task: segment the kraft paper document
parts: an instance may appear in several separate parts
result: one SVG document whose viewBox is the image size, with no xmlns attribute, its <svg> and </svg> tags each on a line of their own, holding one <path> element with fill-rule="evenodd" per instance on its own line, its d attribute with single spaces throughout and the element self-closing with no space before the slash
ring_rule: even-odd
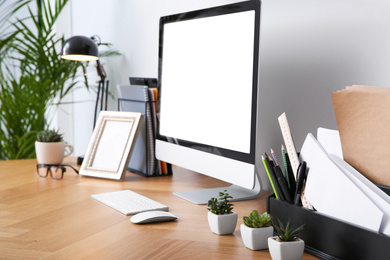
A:
<svg viewBox="0 0 390 260">
<path fill-rule="evenodd" d="M 390 88 L 373 87 L 363 86 L 352 86 L 340 91 L 332 93 L 332 97 L 335 114 L 341 142 L 344 160 L 373 182 L 376 183 L 390 186 Z"/>
</svg>

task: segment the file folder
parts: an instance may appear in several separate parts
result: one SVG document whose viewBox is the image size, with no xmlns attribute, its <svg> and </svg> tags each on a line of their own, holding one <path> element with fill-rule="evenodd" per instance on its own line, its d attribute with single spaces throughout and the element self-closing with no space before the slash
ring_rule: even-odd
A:
<svg viewBox="0 0 390 260">
<path fill-rule="evenodd" d="M 120 98 L 118 100 L 118 110 L 136 112 L 140 112 L 144 114 L 144 120 L 141 125 L 140 133 L 134 147 L 133 155 L 130 160 L 127 170 L 147 176 L 171 175 L 172 173 L 171 165 L 167 163 L 157 160 L 155 156 L 155 139 L 157 124 L 156 97 L 156 89 L 150 88 L 148 86 L 134 85 L 119 85 L 117 86 Z"/>
<path fill-rule="evenodd" d="M 154 149 L 153 132 L 150 119 L 151 115 L 150 112 L 150 108 L 147 103 L 149 100 L 147 90 L 147 86 L 118 85 L 118 89 L 120 97 L 124 97 L 117 100 L 119 101 L 123 111 L 136 112 L 140 112 L 145 115 L 141 126 L 140 133 L 136 141 L 132 157 L 131 157 L 128 168 L 131 171 L 138 173 L 148 174 L 155 171 Z"/>
</svg>

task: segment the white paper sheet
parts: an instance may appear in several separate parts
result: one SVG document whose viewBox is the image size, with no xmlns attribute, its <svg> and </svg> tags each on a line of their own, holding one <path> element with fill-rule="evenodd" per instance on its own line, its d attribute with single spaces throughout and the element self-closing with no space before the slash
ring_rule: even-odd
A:
<svg viewBox="0 0 390 260">
<path fill-rule="evenodd" d="M 309 133 L 303 145 L 300 155 L 300 159 L 306 161 L 309 169 L 305 193 L 306 197 L 316 210 L 322 213 L 341 220 L 378 232 L 383 218 L 383 213 L 348 177 L 332 162 L 327 153 L 313 135 Z"/>
<path fill-rule="evenodd" d="M 323 147 L 328 154 L 334 154 L 340 157 L 340 158 L 344 158 L 343 157 L 341 142 L 339 132 L 338 130 L 335 130 L 323 128 L 319 127 L 317 130 L 317 139 L 318 141 Z"/>
<path fill-rule="evenodd" d="M 329 157 L 344 173 L 357 187 L 359 187 L 368 198 L 384 213 L 383 219 L 379 231 L 384 234 L 390 236 L 390 197 L 383 191 L 374 184 L 346 162 L 336 155 L 331 154 Z M 370 218 L 370 213 L 366 215 Z"/>
</svg>

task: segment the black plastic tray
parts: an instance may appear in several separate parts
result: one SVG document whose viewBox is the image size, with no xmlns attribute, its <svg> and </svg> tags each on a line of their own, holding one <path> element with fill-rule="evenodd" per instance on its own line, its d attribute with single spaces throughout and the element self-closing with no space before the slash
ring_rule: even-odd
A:
<svg viewBox="0 0 390 260">
<path fill-rule="evenodd" d="M 370 230 L 358 227 L 352 224 L 335 219 L 315 211 L 313 211 L 281 201 L 275 198 L 274 194 L 267 196 L 267 212 L 275 218 L 279 218 L 282 221 L 291 220 L 293 227 L 297 227 L 305 223 L 304 231 L 298 236 L 305 241 L 305 252 L 306 252 L 322 259 L 351 259 L 355 260 L 362 259 L 373 259 L 378 260 L 383 259 L 390 260 L 390 237 Z M 370 221 L 370 216 L 368 212 L 362 212 L 361 214 L 367 215 L 367 221 Z M 386 187 L 380 187 L 388 193 L 390 189 Z M 347 205 L 345 210 L 348 210 Z"/>
</svg>

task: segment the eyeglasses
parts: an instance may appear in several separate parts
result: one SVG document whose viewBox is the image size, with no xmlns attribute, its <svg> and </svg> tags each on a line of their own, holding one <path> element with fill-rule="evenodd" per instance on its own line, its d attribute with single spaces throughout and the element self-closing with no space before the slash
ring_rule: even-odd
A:
<svg viewBox="0 0 390 260">
<path fill-rule="evenodd" d="M 37 172 L 38 176 L 45 178 L 50 174 L 50 175 L 52 179 L 59 180 L 63 178 L 63 175 L 66 170 L 66 167 L 70 167 L 71 168 L 78 174 L 79 174 L 78 170 L 73 167 L 74 166 L 64 164 L 58 165 L 41 164 L 37 164 Z"/>
</svg>

